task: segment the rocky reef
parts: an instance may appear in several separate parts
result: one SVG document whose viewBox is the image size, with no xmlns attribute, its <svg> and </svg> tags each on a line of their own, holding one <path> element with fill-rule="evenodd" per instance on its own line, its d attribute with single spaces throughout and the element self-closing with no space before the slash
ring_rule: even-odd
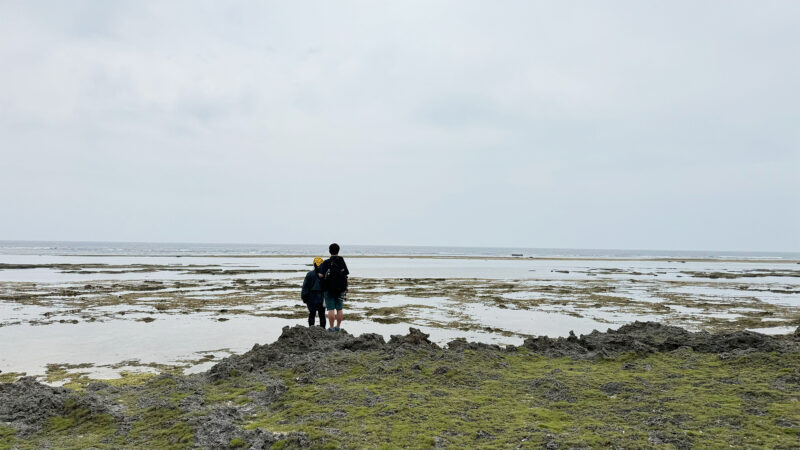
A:
<svg viewBox="0 0 800 450">
<path fill-rule="evenodd" d="M 750 447 L 795 448 L 800 445 L 800 331 L 791 335 L 771 336 L 745 331 L 711 334 L 650 322 L 636 322 L 613 330 L 563 338 L 531 337 L 518 347 L 473 343 L 459 338 L 440 348 L 417 329 L 385 339 L 376 333 L 353 336 L 344 331 L 333 333 L 318 327 L 286 327 L 277 341 L 225 359 L 203 374 L 128 375 L 119 380 L 78 382 L 66 387 L 51 387 L 28 377 L 0 385 L 0 449 L 57 448 L 553 448 L 661 447 L 668 448 Z"/>
</svg>

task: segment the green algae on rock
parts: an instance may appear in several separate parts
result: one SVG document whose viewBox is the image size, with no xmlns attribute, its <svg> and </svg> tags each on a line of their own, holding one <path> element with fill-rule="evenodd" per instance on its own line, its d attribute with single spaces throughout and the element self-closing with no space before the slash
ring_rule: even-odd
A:
<svg viewBox="0 0 800 450">
<path fill-rule="evenodd" d="M 204 374 L 147 376 L 118 383 L 89 382 L 79 390 L 48 387 L 28 378 L 0 385 L 0 449 L 46 447 L 58 443 L 59 448 L 536 448 L 672 447 L 677 448 L 761 447 L 768 448 L 797 447 L 800 439 L 800 340 L 793 335 L 769 336 L 748 332 L 720 334 L 696 333 L 655 323 L 635 323 L 613 331 L 559 339 L 530 338 L 520 347 L 475 344 L 459 338 L 442 349 L 417 330 L 386 340 L 374 333 L 355 337 L 345 332 L 330 333 L 318 328 L 286 327 L 278 341 L 225 359 Z"/>
</svg>

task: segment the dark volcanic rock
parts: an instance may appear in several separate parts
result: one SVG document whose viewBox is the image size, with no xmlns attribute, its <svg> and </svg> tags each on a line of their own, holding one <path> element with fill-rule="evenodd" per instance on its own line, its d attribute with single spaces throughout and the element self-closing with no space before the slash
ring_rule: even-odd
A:
<svg viewBox="0 0 800 450">
<path fill-rule="evenodd" d="M 578 337 L 573 334 L 566 338 L 533 337 L 525 340 L 524 347 L 533 352 L 547 356 L 584 358 L 609 357 L 628 352 L 643 354 L 672 351 L 684 347 L 700 352 L 727 354 L 738 354 L 749 351 L 800 351 L 800 341 L 788 336 L 770 336 L 748 331 L 717 334 L 702 332 L 690 332 L 678 327 L 664 325 L 653 322 L 637 322 L 606 332 L 594 332 Z M 276 342 L 268 345 L 256 345 L 247 353 L 226 358 L 208 372 L 208 376 L 213 380 L 244 372 L 250 373 L 263 371 L 266 367 L 291 368 L 313 367 L 316 361 L 333 351 L 357 351 L 438 350 L 438 346 L 430 341 L 428 335 L 415 328 L 410 328 L 407 335 L 393 335 L 387 344 L 381 335 L 371 333 L 355 337 L 344 331 L 330 332 L 320 327 L 284 327 L 282 335 Z M 448 349 L 457 352 L 468 350 L 492 352 L 503 351 L 501 347 L 489 344 L 467 342 L 463 339 L 455 339 L 448 344 Z"/>
<path fill-rule="evenodd" d="M 63 415 L 76 408 L 84 408 L 92 413 L 106 413 L 119 416 L 119 406 L 106 404 L 101 398 L 92 394 L 81 396 L 68 389 L 49 386 L 38 382 L 32 377 L 22 377 L 14 383 L 0 383 L 0 423 L 7 423 L 11 424 L 24 435 L 39 430 L 46 420 L 54 416 Z"/>
<path fill-rule="evenodd" d="M 274 433 L 259 428 L 254 430 L 245 430 L 237 426 L 236 422 L 241 420 L 241 412 L 235 408 L 217 408 L 206 415 L 195 417 L 193 421 L 196 445 L 202 448 L 215 449 L 230 448 L 230 444 L 233 439 L 239 439 L 244 442 L 244 447 L 252 449 L 270 449 L 274 443 L 280 440 L 284 441 L 282 448 L 290 449 L 295 448 L 305 448 L 310 446 L 310 441 L 307 435 L 301 432 L 285 433 Z"/>
<path fill-rule="evenodd" d="M 523 346 L 534 352 L 553 357 L 574 356 L 582 355 L 587 353 L 587 349 L 579 344 L 563 338 L 554 339 L 547 336 L 540 336 L 536 337 L 525 339 Z"/>
<path fill-rule="evenodd" d="M 65 409 L 64 402 L 73 397 L 67 389 L 51 387 L 37 382 L 33 377 L 24 377 L 13 383 L 0 384 L 0 422 L 14 422 L 20 425 L 36 428 L 40 426 L 46 419 L 63 413 Z"/>
<path fill-rule="evenodd" d="M 706 332 L 691 332 L 675 326 L 669 326 L 654 322 L 636 322 L 621 327 L 617 330 L 609 330 L 604 333 L 596 331 L 578 338 L 571 337 L 554 339 L 546 337 L 527 338 L 523 346 L 534 352 L 549 356 L 592 357 L 614 356 L 622 353 L 633 352 L 640 354 L 672 351 L 682 347 L 686 347 L 698 352 L 711 353 L 722 353 L 746 350 L 787 352 L 800 350 L 800 344 L 786 336 L 771 336 L 749 331 L 739 331 L 727 333 L 713 334 Z"/>
<path fill-rule="evenodd" d="M 355 337 L 344 331 L 331 332 L 319 327 L 294 326 L 296 327 L 284 327 L 282 334 L 276 342 L 268 345 L 256 345 L 249 351 L 241 355 L 235 355 L 222 360 L 207 372 L 209 379 L 213 381 L 243 373 L 261 373 L 267 368 L 287 368 L 298 369 L 310 382 L 319 370 L 317 362 L 331 352 L 342 351 L 389 351 L 393 353 L 399 350 L 439 350 L 438 346 L 430 341 L 428 335 L 415 328 L 410 328 L 407 335 L 393 335 L 387 344 L 381 335 L 370 333 Z M 499 347 L 480 344 L 465 343 L 468 348 L 486 348 L 499 349 Z"/>
<path fill-rule="evenodd" d="M 436 349 L 440 348 L 429 340 L 429 334 L 424 333 L 415 328 L 409 328 L 409 334 L 404 336 L 400 335 L 392 335 L 388 344 L 387 345 L 392 348 L 415 348 Z"/>
<path fill-rule="evenodd" d="M 325 352 L 338 349 L 358 339 L 344 331 L 330 332 L 320 327 L 288 326 L 283 328 L 283 332 L 276 342 L 266 345 L 256 345 L 249 351 L 241 355 L 235 355 L 225 359 L 210 369 L 208 373 L 212 380 L 227 377 L 233 374 L 245 372 L 249 373 L 262 371 L 265 367 L 294 367 L 300 364 L 307 363 L 321 356 Z"/>
<path fill-rule="evenodd" d="M 312 349 L 317 350 L 334 347 L 339 342 L 355 339 L 349 334 L 343 330 L 336 332 L 331 332 L 321 327 L 306 327 L 302 326 L 288 327 L 284 327 L 281 335 L 275 343 L 269 346 L 273 349 L 282 352 L 291 354 L 296 353 L 305 353 Z"/>
<path fill-rule="evenodd" d="M 355 338 L 351 341 L 347 341 L 342 344 L 342 348 L 354 351 L 367 350 L 378 350 L 383 348 L 386 344 L 383 336 L 373 333 L 367 333 Z"/>
<path fill-rule="evenodd" d="M 250 373 L 259 372 L 268 367 L 292 368 L 308 366 L 314 366 L 314 362 L 325 356 L 329 352 L 342 350 L 359 351 L 382 350 L 388 348 L 408 347 L 417 348 L 421 346 L 434 349 L 439 348 L 429 341 L 427 335 L 414 328 L 405 336 L 392 336 L 392 340 L 387 344 L 381 335 L 370 333 L 355 337 L 345 331 L 331 332 L 320 327 L 288 326 L 283 328 L 282 334 L 276 342 L 268 345 L 256 345 L 247 353 L 226 358 L 209 370 L 208 375 L 213 380 L 244 372 Z"/>
<path fill-rule="evenodd" d="M 504 349 L 497 344 L 492 344 L 469 342 L 464 338 L 458 338 L 451 341 L 447 344 L 447 349 L 456 351 L 473 350 L 482 350 L 501 351 Z"/>
</svg>

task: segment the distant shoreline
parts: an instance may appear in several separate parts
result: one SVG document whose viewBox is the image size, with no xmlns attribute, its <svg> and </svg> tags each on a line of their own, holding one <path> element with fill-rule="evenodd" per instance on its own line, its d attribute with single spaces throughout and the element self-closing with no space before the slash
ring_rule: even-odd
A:
<svg viewBox="0 0 800 450">
<path fill-rule="evenodd" d="M 660 261 L 766 263 L 800 263 L 800 252 L 782 251 L 747 251 L 729 250 L 723 251 L 701 250 L 554 248 L 515 247 L 363 245 L 342 242 L 343 255 L 352 258 L 437 259 L 470 260 L 519 260 L 563 261 Z M 0 257 L 26 256 L 77 257 L 197 257 L 216 258 L 287 258 L 327 255 L 327 244 L 245 244 L 110 242 L 45 241 L 20 241 L 0 240 Z"/>
<path fill-rule="evenodd" d="M 679 263 L 698 262 L 745 263 L 763 263 L 800 264 L 800 259 L 785 259 L 765 257 L 747 258 L 722 257 L 716 258 L 711 257 L 701 258 L 649 257 L 602 257 L 580 256 L 569 257 L 529 256 L 492 256 L 470 255 L 345 255 L 346 258 L 372 259 L 436 259 L 459 260 L 504 260 L 527 261 L 638 261 L 675 262 Z M 307 258 L 315 255 L 311 253 L 307 254 L 233 254 L 229 255 L 225 254 L 63 254 L 39 255 L 40 256 L 81 257 L 143 257 L 166 258 Z"/>
</svg>

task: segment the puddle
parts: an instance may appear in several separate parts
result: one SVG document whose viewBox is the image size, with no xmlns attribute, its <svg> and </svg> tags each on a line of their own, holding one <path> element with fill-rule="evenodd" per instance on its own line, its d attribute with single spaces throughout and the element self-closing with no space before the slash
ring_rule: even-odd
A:
<svg viewBox="0 0 800 450">
<path fill-rule="evenodd" d="M 439 306 L 443 305 L 447 302 L 453 302 L 449 297 L 412 297 L 399 294 L 391 294 L 389 295 L 381 295 L 375 302 L 381 307 L 395 307 L 418 304 Z"/>
<path fill-rule="evenodd" d="M 583 317 L 576 317 L 560 313 L 532 310 L 513 310 L 477 305 L 466 305 L 463 309 L 473 320 L 486 326 L 529 335 L 546 335 L 552 337 L 564 337 L 569 335 L 569 331 L 574 331 L 577 335 L 590 333 L 593 329 L 602 330 L 609 328 L 609 324 Z"/>
<path fill-rule="evenodd" d="M 774 293 L 769 291 L 770 288 L 789 290 L 793 290 L 800 289 L 800 286 L 791 286 L 781 285 L 780 287 L 764 286 L 757 289 L 743 289 L 729 286 L 732 284 L 739 286 L 750 286 L 746 283 L 738 282 L 737 283 L 725 282 L 721 282 L 717 285 L 712 286 L 706 285 L 689 285 L 670 287 L 663 292 L 681 294 L 703 298 L 726 299 L 733 301 L 750 301 L 754 299 L 762 302 L 779 305 L 791 305 L 800 306 L 800 294 L 796 294 Z"/>
<path fill-rule="evenodd" d="M 249 350 L 255 342 L 272 342 L 280 335 L 282 327 L 288 324 L 285 319 L 252 317 L 248 316 L 232 317 L 226 323 L 197 316 L 177 316 L 159 315 L 155 321 L 149 323 L 127 320 L 71 324 L 55 324 L 35 327 L 27 325 L 0 327 L 0 369 L 6 372 L 27 372 L 33 374 L 42 374 L 47 363 L 74 363 L 93 362 L 96 366 L 116 364 L 120 361 L 135 359 L 148 363 L 174 364 L 182 360 L 197 359 L 197 353 L 205 348 L 214 349 L 225 347 L 237 352 Z"/>
<path fill-rule="evenodd" d="M 791 326 L 777 326 L 773 327 L 753 328 L 748 328 L 747 330 L 756 332 L 764 334 L 776 335 L 781 334 L 789 334 L 793 333 L 797 327 Z"/>
</svg>

